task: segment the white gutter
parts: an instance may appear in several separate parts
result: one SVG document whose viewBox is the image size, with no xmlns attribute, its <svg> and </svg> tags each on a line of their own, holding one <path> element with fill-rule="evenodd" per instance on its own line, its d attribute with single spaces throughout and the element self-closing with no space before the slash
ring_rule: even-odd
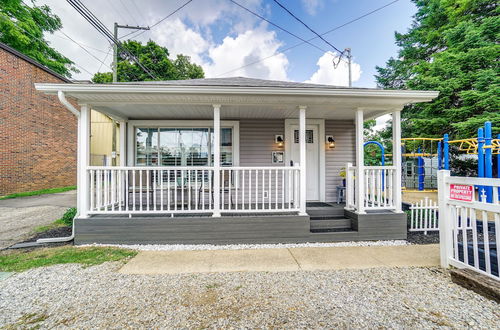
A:
<svg viewBox="0 0 500 330">
<path fill-rule="evenodd" d="M 58 98 L 61 104 L 62 104 L 78 118 L 80 117 L 80 112 L 67 100 L 63 91 L 62 90 L 58 90 L 57 93 Z"/>
<path fill-rule="evenodd" d="M 74 224 L 74 218 L 76 218 L 76 214 L 72 221 L 72 231 L 71 235 L 67 237 L 47 238 L 38 239 L 35 243 L 48 243 L 67 242 L 73 240 L 75 235 Z M 80 112 L 67 100 L 63 91 L 59 90 L 57 93 L 58 98 L 61 104 L 62 104 L 77 117 L 78 121 L 80 120 Z"/>
<path fill-rule="evenodd" d="M 94 93 L 98 94 L 105 93 L 127 93 L 172 94 L 236 94 L 259 95 L 280 95 L 303 96 L 326 96 L 349 97 L 355 96 L 362 97 L 377 97 L 400 98 L 412 99 L 416 102 L 430 101 L 440 94 L 436 91 L 400 90 L 366 89 L 332 88 L 297 88 L 255 87 L 213 86 L 180 86 L 164 85 L 160 86 L 144 85 L 80 84 L 58 84 L 36 83 L 35 88 L 40 91 L 50 94 L 55 94 L 61 91 L 72 93 Z"/>
</svg>

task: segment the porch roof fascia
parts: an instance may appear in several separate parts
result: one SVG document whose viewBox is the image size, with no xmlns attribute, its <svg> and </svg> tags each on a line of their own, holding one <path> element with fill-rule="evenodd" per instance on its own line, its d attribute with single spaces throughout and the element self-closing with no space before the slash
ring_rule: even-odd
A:
<svg viewBox="0 0 500 330">
<path fill-rule="evenodd" d="M 132 93 L 165 94 L 216 94 L 225 95 L 229 94 L 252 95 L 270 95 L 311 96 L 380 97 L 391 98 L 403 98 L 408 99 L 408 103 L 426 102 L 430 101 L 439 95 L 439 91 L 399 90 L 369 89 L 355 88 L 347 88 L 343 89 L 337 88 L 295 88 L 245 87 L 211 86 L 178 86 L 124 85 L 88 84 L 62 84 L 36 83 L 34 88 L 47 94 L 56 94 L 60 91 L 70 93 L 125 93 L 129 95 Z"/>
</svg>

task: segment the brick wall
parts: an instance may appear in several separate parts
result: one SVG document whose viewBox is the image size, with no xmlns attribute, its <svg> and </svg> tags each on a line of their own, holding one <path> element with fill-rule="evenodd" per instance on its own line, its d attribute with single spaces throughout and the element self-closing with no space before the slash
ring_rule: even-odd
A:
<svg viewBox="0 0 500 330">
<path fill-rule="evenodd" d="M 34 82 L 57 83 L 63 83 L 61 79 L 15 55 L 0 48 L 0 196 L 12 193 L 67 186 L 76 185 L 76 174 L 77 124 L 76 117 L 60 104 L 56 96 L 45 95 L 35 90 Z"/>
</svg>

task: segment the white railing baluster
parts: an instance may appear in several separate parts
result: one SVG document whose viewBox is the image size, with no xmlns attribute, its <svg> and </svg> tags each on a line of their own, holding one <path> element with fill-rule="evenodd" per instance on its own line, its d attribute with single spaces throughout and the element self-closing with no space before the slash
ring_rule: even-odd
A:
<svg viewBox="0 0 500 330">
<path fill-rule="evenodd" d="M 244 170 L 241 171 L 242 175 L 242 186 L 241 193 L 242 205 L 242 209 L 244 210 L 246 209 L 245 204 L 246 203 L 245 196 L 245 179 L 246 171 Z"/>
<path fill-rule="evenodd" d="M 91 211 L 95 210 L 95 194 L 96 192 L 95 187 L 95 179 L 94 174 L 95 176 L 94 170 L 90 170 L 90 209 Z"/>
<path fill-rule="evenodd" d="M 268 209 L 271 209 L 271 197 L 272 193 L 271 176 L 271 171 L 269 168 L 268 173 L 268 195 L 267 193 L 268 201 Z"/>
<path fill-rule="evenodd" d="M 167 199 L 166 204 L 167 208 L 166 208 L 169 212 L 171 209 L 171 175 L 171 171 L 169 168 L 167 171 Z M 175 189 L 175 184 L 174 187 Z"/>
<path fill-rule="evenodd" d="M 160 175 L 160 210 L 164 211 L 164 171 L 162 170 L 161 169 L 159 173 Z"/>
<path fill-rule="evenodd" d="M 93 214 L 157 214 L 194 213 L 201 210 L 213 210 L 213 193 L 220 193 L 221 210 L 227 212 L 248 213 L 255 212 L 259 213 L 272 212 L 293 212 L 298 210 L 298 200 L 300 167 L 228 167 L 221 170 L 221 191 L 213 192 L 213 167 L 168 167 L 162 166 L 154 167 L 124 166 L 108 167 L 88 166 L 87 173 L 89 177 L 89 200 L 88 213 Z M 208 202 L 204 199 L 208 195 Z"/>
<path fill-rule="evenodd" d="M 136 171 L 134 170 L 132 170 L 133 175 L 132 176 L 132 186 L 133 192 L 132 196 L 133 200 L 133 204 L 132 207 L 134 212 L 136 209 L 136 175 Z"/>
<path fill-rule="evenodd" d="M 178 176 L 178 174 L 177 170 L 173 170 L 174 174 L 174 183 L 173 181 L 174 188 L 173 186 L 174 194 L 174 202 L 173 200 L 174 206 L 174 210 L 177 211 L 178 198 L 177 193 L 178 195 L 178 188 L 179 184 L 177 176 Z"/>
<path fill-rule="evenodd" d="M 485 259 L 486 272 L 491 275 L 491 262 L 489 238 L 488 214 L 486 211 L 482 211 L 483 234 L 483 244 Z M 497 244 L 498 242 L 498 236 L 497 239 Z"/>
<path fill-rule="evenodd" d="M 191 186 L 191 171 L 189 170 L 187 170 L 187 185 L 188 203 L 188 209 L 191 210 L 191 193 L 192 195 Z"/>
</svg>

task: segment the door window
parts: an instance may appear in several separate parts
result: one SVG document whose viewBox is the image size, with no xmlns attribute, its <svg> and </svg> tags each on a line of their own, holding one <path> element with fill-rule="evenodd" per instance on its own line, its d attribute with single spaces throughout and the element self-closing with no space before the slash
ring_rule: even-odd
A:
<svg viewBox="0 0 500 330">
<path fill-rule="evenodd" d="M 306 130 L 306 143 L 314 143 L 313 130 Z M 300 138 L 299 137 L 299 130 L 294 130 L 294 143 L 299 143 Z"/>
</svg>

